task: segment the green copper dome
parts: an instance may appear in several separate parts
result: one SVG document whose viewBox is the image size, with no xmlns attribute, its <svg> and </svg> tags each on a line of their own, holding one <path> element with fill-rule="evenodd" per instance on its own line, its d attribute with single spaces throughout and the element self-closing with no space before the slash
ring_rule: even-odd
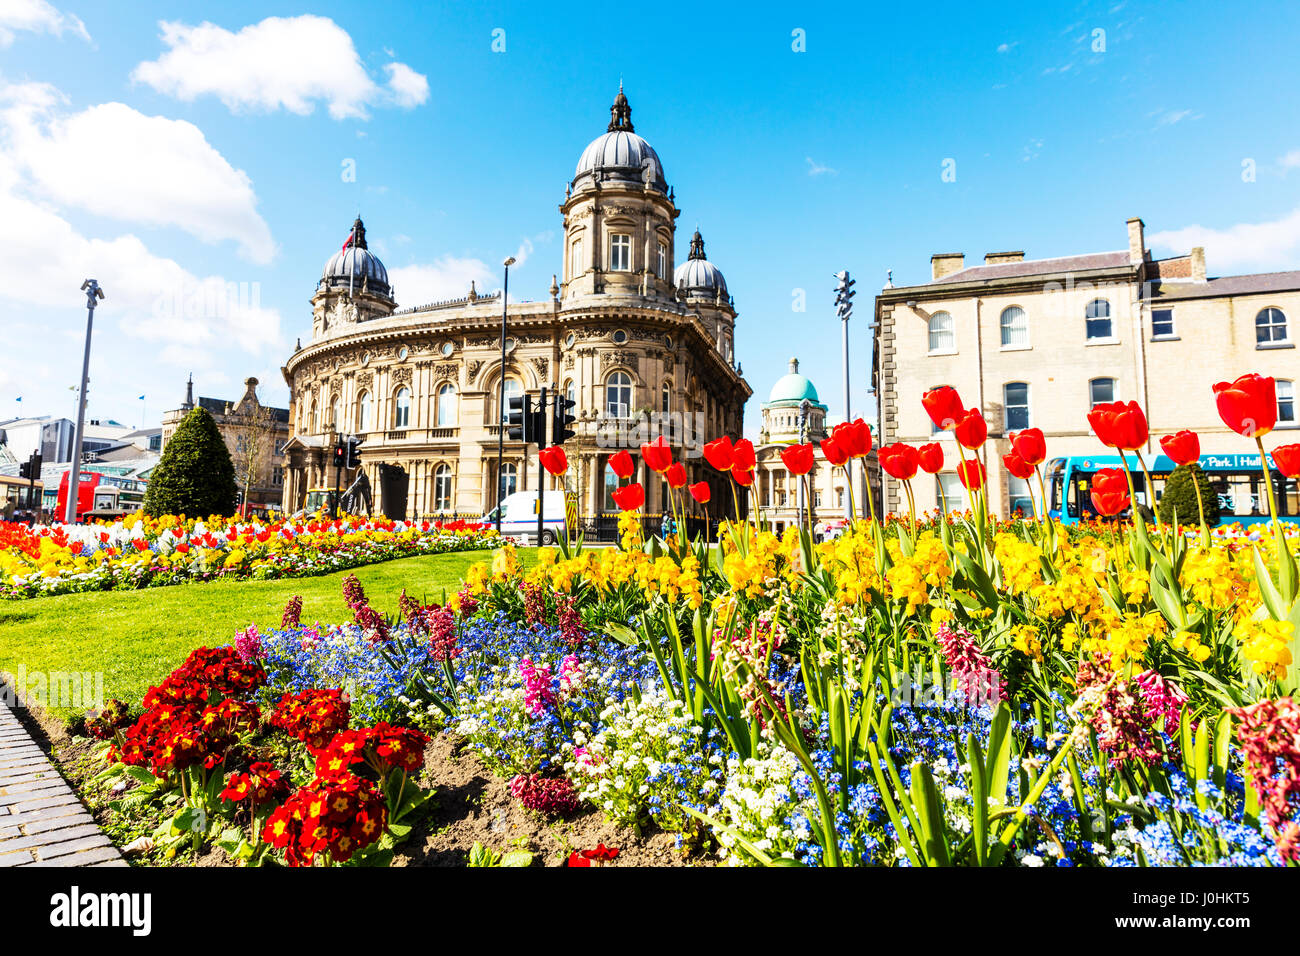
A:
<svg viewBox="0 0 1300 956">
<path fill-rule="evenodd" d="M 768 403 L 787 402 L 797 403 L 807 400 L 813 403 L 819 403 L 818 393 L 812 382 L 805 376 L 798 372 L 799 363 L 797 358 L 790 358 L 789 373 L 777 380 L 773 386 L 769 395 Z"/>
</svg>

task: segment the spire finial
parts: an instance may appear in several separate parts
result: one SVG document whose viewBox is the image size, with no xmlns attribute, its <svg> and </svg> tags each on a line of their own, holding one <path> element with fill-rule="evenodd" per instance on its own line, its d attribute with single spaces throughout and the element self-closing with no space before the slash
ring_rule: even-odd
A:
<svg viewBox="0 0 1300 956">
<path fill-rule="evenodd" d="M 353 239 L 351 243 L 352 246 L 359 249 L 368 249 L 367 244 L 364 224 L 358 212 L 354 221 L 353 228 Z"/>
<path fill-rule="evenodd" d="M 621 78 L 619 91 L 611 108 L 611 119 L 607 131 L 611 132 L 622 131 L 632 133 L 634 129 L 631 119 L 631 108 L 624 93 Z"/>
<path fill-rule="evenodd" d="M 194 404 L 193 397 L 193 381 L 192 372 L 191 372 L 188 379 L 186 389 L 186 396 L 185 401 L 182 407 L 187 410 L 193 408 Z"/>
<path fill-rule="evenodd" d="M 797 374 L 799 370 L 799 360 L 795 357 L 791 357 L 789 361 L 789 370 L 790 374 Z"/>
<path fill-rule="evenodd" d="M 704 242 L 698 227 L 692 237 L 688 259 L 696 259 L 703 260 L 706 258 L 704 250 Z"/>
</svg>

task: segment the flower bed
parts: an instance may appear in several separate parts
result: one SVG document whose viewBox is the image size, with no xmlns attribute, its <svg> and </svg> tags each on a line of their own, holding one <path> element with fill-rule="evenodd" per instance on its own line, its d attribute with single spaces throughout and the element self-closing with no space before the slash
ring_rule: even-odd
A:
<svg viewBox="0 0 1300 956">
<path fill-rule="evenodd" d="M 498 538 L 488 526 L 463 522 L 403 522 L 357 518 L 263 523 L 217 518 L 195 521 L 174 517 L 151 519 L 137 516 L 112 523 L 43 526 L 33 529 L 25 525 L 0 523 L 0 597 L 18 598 L 96 590 L 135 589 L 225 578 L 267 579 L 318 575 L 397 558 L 494 547 Z"/>
</svg>

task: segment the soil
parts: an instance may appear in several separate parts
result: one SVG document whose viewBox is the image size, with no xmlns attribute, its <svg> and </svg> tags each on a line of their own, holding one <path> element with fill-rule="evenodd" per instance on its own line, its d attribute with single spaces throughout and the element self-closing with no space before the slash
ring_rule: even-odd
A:
<svg viewBox="0 0 1300 956">
<path fill-rule="evenodd" d="M 588 806 L 565 818 L 546 816 L 523 808 L 509 793 L 509 783 L 484 767 L 463 739 L 449 734 L 436 734 L 426 749 L 421 785 L 435 790 L 427 811 L 395 854 L 392 866 L 465 866 L 475 842 L 499 854 L 523 849 L 534 853 L 533 866 L 565 866 L 572 851 L 593 849 L 599 844 L 620 849 L 617 859 L 604 865 L 649 867 L 714 865 L 717 859 L 710 853 L 677 849 L 678 837 L 649 825 L 640 834 L 607 821 L 599 811 Z M 124 833 L 124 820 L 107 805 L 111 795 L 101 788 L 88 788 L 89 781 L 105 768 L 90 757 L 98 741 L 72 734 L 58 720 L 46 719 L 24 721 L 86 803 L 96 819 L 115 842 L 125 843 L 157 823 L 143 826 L 138 822 Z M 154 858 L 154 853 L 131 859 L 135 864 L 228 867 L 231 862 L 223 850 L 212 846 L 197 857 L 188 856 L 169 861 Z"/>
</svg>

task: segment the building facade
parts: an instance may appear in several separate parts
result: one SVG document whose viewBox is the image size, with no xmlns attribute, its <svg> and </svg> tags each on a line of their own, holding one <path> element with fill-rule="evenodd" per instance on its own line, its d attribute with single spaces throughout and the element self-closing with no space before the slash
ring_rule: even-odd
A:
<svg viewBox="0 0 1300 956">
<path fill-rule="evenodd" d="M 235 469 L 237 485 L 244 507 L 256 510 L 280 510 L 283 498 L 290 414 L 288 409 L 262 405 L 256 394 L 259 379 L 251 377 L 245 380 L 246 392 L 237 402 L 204 397 L 198 399 L 197 404 L 211 413 L 230 452 Z M 182 420 L 196 406 L 192 377 L 187 383 L 185 400 L 179 408 L 166 412 L 162 418 L 161 449 L 165 448 Z"/>
<path fill-rule="evenodd" d="M 607 130 L 583 150 L 560 207 L 565 231 L 561 267 L 542 301 L 502 301 L 500 294 L 480 295 L 472 285 L 464 298 L 398 310 L 385 266 L 367 247 L 364 224 L 358 218 L 345 248 L 328 261 L 312 298 L 312 338 L 296 350 L 282 369 L 292 397 L 283 508 L 301 509 L 309 491 L 334 487 L 330 450 L 338 434 L 361 437 L 361 465 L 371 485 L 376 510 L 394 518 L 486 513 L 502 493 L 568 484 L 585 516 L 613 510 L 610 492 L 619 482 L 605 464 L 612 454 L 663 433 L 687 464 L 691 480 L 719 481 L 699 456 L 703 443 L 724 433 L 739 435 L 743 405 L 751 393 L 734 361 L 735 307 L 721 272 L 705 256 L 703 237 L 696 231 L 686 260 L 677 265 L 675 247 L 677 207 L 657 152 L 634 131 L 629 103 L 620 88 Z M 536 403 L 543 388 L 573 400 L 576 436 L 566 443 L 571 472 L 563 479 L 539 478 L 535 446 L 506 440 L 499 473 L 497 462 L 502 400 L 527 394 Z M 640 474 L 647 487 L 647 512 L 663 510 L 666 488 Z M 504 365 L 501 342 L 504 309 L 506 330 Z M 345 471 L 340 478 L 345 487 L 357 476 Z"/>
<path fill-rule="evenodd" d="M 1253 371 L 1278 379 L 1278 431 L 1296 427 L 1295 381 L 1300 375 L 1295 349 L 1300 311 L 1300 271 L 1208 278 L 1203 248 L 1166 259 L 1153 259 L 1144 244 L 1144 223 L 1135 217 L 1127 222 L 1126 249 L 1044 260 L 1026 260 L 1022 252 L 991 253 L 978 265 L 967 267 L 961 254 L 933 255 L 931 282 L 907 287 L 888 287 L 876 298 L 875 379 L 885 442 L 942 442 L 946 451 L 946 469 L 932 481 L 914 481 L 918 509 L 966 508 L 965 493 L 956 477 L 957 451 L 951 433 L 937 432 L 919 401 L 925 390 L 945 383 L 958 389 L 967 407 L 981 408 L 989 424 L 989 439 L 980 455 L 988 470 L 991 511 L 1029 514 L 1039 489 L 1006 473 L 1001 456 L 1010 451 L 1008 432 L 1034 426 L 1045 431 L 1049 457 L 1108 453 L 1088 428 L 1087 411 L 1099 402 L 1136 400 L 1146 409 L 1152 436 L 1143 454 L 1159 454 L 1158 437 L 1187 427 L 1201 433 L 1202 454 L 1249 451 L 1218 417 L 1211 385 Z M 892 512 L 906 509 L 900 484 L 886 477 L 885 502 Z"/>
</svg>

